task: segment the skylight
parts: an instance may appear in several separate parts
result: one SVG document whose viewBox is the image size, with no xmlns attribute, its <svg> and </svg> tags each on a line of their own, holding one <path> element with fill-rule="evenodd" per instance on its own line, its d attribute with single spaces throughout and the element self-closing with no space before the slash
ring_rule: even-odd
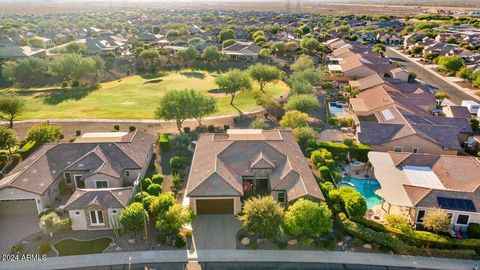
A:
<svg viewBox="0 0 480 270">
<path fill-rule="evenodd" d="M 393 119 L 395 118 L 393 114 L 390 110 L 391 109 L 384 109 L 386 110 L 382 110 L 381 112 L 384 118 L 384 119 L 388 121 Z"/>
</svg>

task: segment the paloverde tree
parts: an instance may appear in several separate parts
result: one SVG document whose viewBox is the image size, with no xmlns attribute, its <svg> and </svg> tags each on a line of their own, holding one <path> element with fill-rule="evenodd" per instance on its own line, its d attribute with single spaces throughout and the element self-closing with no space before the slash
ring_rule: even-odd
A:
<svg viewBox="0 0 480 270">
<path fill-rule="evenodd" d="M 248 232 L 263 238 L 273 238 L 277 233 L 281 224 L 283 223 L 284 209 L 272 196 L 265 196 L 263 197 L 258 197 L 247 200 L 244 205 L 243 214 L 238 218 L 242 223 L 243 228 Z"/>
<path fill-rule="evenodd" d="M 450 226 L 450 217 L 448 213 L 442 209 L 433 209 L 426 211 L 425 215 L 423 218 L 423 224 L 425 228 L 433 231 L 437 233 L 442 231 L 444 232 L 448 231 L 448 227 Z"/>
<path fill-rule="evenodd" d="M 215 82 L 220 90 L 226 94 L 231 96 L 230 104 L 234 107 L 233 102 L 236 94 L 240 91 L 247 91 L 252 88 L 252 84 L 250 78 L 247 73 L 238 69 L 233 69 L 223 74 L 216 77 Z"/>
<path fill-rule="evenodd" d="M 310 69 L 314 69 L 314 63 L 312 59 L 307 55 L 301 55 L 290 67 L 291 70 L 295 72 L 296 71 L 302 71 Z"/>
<path fill-rule="evenodd" d="M 0 127 L 0 150 L 4 150 L 8 151 L 8 156 L 10 157 L 12 153 L 12 149 L 16 146 L 18 145 L 18 139 L 16 134 L 14 130 L 10 128 L 2 127 Z"/>
<path fill-rule="evenodd" d="M 308 122 L 308 114 L 295 110 L 290 110 L 292 111 L 287 111 L 280 121 L 280 124 L 282 127 L 295 129 L 296 128 L 300 127 L 307 126 Z"/>
<path fill-rule="evenodd" d="M 192 66 L 195 61 L 199 56 L 199 52 L 198 51 L 194 46 L 190 45 L 184 50 L 180 50 L 176 52 L 174 56 L 176 60 L 177 60 L 182 63 L 187 67 L 192 67 Z"/>
<path fill-rule="evenodd" d="M 13 83 L 20 83 L 28 85 L 39 78 L 45 75 L 48 70 L 48 66 L 47 61 L 41 58 L 35 57 L 25 59 L 21 59 L 16 62 L 12 61 L 9 61 L 5 63 L 2 70 L 2 74 L 4 78 Z"/>
<path fill-rule="evenodd" d="M 436 92 L 434 96 L 437 101 L 437 108 L 441 109 L 444 100 L 450 98 L 448 94 L 448 93 L 440 91 L 438 92 Z"/>
<path fill-rule="evenodd" d="M 304 50 L 309 54 L 310 54 L 320 49 L 321 45 L 319 41 L 315 38 L 312 36 L 305 36 L 307 37 L 303 37 L 301 41 L 300 47 Z"/>
<path fill-rule="evenodd" d="M 95 72 L 95 61 L 90 57 L 84 57 L 78 54 L 67 54 L 57 57 L 52 61 L 50 62 L 49 69 L 53 75 L 61 77 L 64 81 L 69 82 L 73 82 L 78 81 L 86 75 Z"/>
<path fill-rule="evenodd" d="M 164 96 L 161 97 L 160 104 L 157 108 L 155 114 L 156 118 L 166 120 L 175 120 L 178 131 L 182 134 L 182 126 L 184 121 L 190 118 L 194 118 L 201 123 L 201 118 L 216 111 L 216 102 L 212 97 L 208 97 L 195 90 L 192 89 L 188 90 L 171 90 L 166 92 Z"/>
<path fill-rule="evenodd" d="M 258 83 L 260 87 L 260 92 L 265 92 L 264 88 L 267 83 L 273 83 L 279 80 L 281 76 L 281 72 L 277 67 L 269 65 L 257 63 L 257 64 L 251 66 L 248 70 L 249 75 L 253 78 L 252 79 Z"/>
<path fill-rule="evenodd" d="M 219 41 L 222 42 L 226 40 L 232 39 L 236 39 L 236 35 L 234 31 L 234 30 L 227 28 L 225 29 L 223 29 L 219 34 Z"/>
<path fill-rule="evenodd" d="M 173 233 L 178 232 L 179 229 L 186 224 L 190 223 L 193 219 L 194 216 L 192 210 L 188 207 L 184 206 L 181 204 L 174 204 L 168 208 L 168 209 L 164 214 L 160 213 L 157 218 L 156 224 L 156 228 L 162 231 L 169 233 Z"/>
<path fill-rule="evenodd" d="M 202 51 L 201 58 L 206 62 L 210 64 L 215 64 L 219 62 L 223 59 L 223 55 L 218 49 L 216 46 L 208 46 Z"/>
<path fill-rule="evenodd" d="M 46 123 L 42 123 L 33 126 L 28 130 L 27 137 L 28 140 L 32 140 L 36 142 L 38 145 L 53 142 L 61 138 L 62 133 L 61 128 L 57 126 L 50 125 Z"/>
<path fill-rule="evenodd" d="M 147 49 L 149 50 L 144 50 L 139 54 L 140 58 L 147 62 L 146 63 L 148 68 L 149 73 L 150 72 L 155 72 L 157 69 L 157 61 L 160 57 L 160 56 L 159 52 L 155 49 Z"/>
<path fill-rule="evenodd" d="M 149 220 L 147 211 L 143 207 L 142 203 L 135 202 L 121 210 L 119 217 L 120 224 L 121 224 L 123 229 L 128 232 L 134 233 L 135 235 L 142 230 L 143 230 L 145 225 L 144 222 Z"/>
<path fill-rule="evenodd" d="M 22 114 L 25 108 L 25 102 L 17 96 L 11 95 L 5 94 L 7 95 L 1 95 L 0 98 L 0 119 L 4 120 L 9 121 L 9 127 L 12 128 L 13 126 L 13 122 L 18 116 Z"/>
<path fill-rule="evenodd" d="M 297 236 L 318 237 L 327 233 L 331 230 L 333 225 L 332 214 L 327 205 L 323 202 L 315 202 L 301 198 L 288 208 L 284 218 L 286 229 L 291 236 Z"/>
</svg>

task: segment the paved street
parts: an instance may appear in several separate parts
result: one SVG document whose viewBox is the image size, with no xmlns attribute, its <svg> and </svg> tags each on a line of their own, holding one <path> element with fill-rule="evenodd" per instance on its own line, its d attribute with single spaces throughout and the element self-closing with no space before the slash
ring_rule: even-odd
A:
<svg viewBox="0 0 480 270">
<path fill-rule="evenodd" d="M 416 64 L 411 62 L 409 59 L 387 47 L 387 50 L 385 54 L 388 57 L 393 61 L 399 62 L 406 67 L 408 71 L 416 73 L 418 79 L 432 86 L 436 89 L 448 93 L 452 102 L 457 105 L 460 105 L 462 100 L 471 100 L 475 98 L 459 90 L 448 83 L 432 74 L 428 71 L 420 66 Z M 480 97 L 476 99 L 480 101 Z"/>
</svg>

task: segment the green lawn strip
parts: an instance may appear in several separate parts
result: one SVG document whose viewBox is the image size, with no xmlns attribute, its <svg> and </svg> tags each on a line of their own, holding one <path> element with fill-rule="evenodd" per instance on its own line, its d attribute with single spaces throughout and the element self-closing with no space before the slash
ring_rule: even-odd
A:
<svg viewBox="0 0 480 270">
<path fill-rule="evenodd" d="M 55 244 L 55 248 L 56 248 L 60 256 L 65 256 L 78 255 L 89 254 L 102 253 L 109 245 L 112 241 L 112 239 L 107 237 L 103 237 L 105 238 L 100 238 L 92 240 L 86 241 L 80 241 L 72 239 L 65 239 L 60 241 Z"/>
<path fill-rule="evenodd" d="M 67 89 L 52 88 L 52 93 L 46 94 L 37 93 L 33 95 L 20 95 L 26 102 L 26 110 L 19 119 L 85 118 L 130 119 L 152 119 L 160 97 L 169 89 L 195 89 L 207 95 L 212 95 L 217 99 L 218 111 L 215 115 L 235 114 L 237 110 L 229 104 L 230 97 L 215 91 L 217 87 L 214 81 L 217 74 L 204 71 L 194 72 L 170 72 L 161 77 L 152 79 L 146 79 L 136 75 L 101 84 L 99 90 Z M 233 104 L 242 111 L 252 111 L 260 108 L 256 103 L 254 96 L 259 87 L 254 83 L 254 90 L 238 93 Z M 268 84 L 264 90 L 273 97 L 277 97 L 288 94 L 288 86 L 281 82 L 274 84 Z M 7 89 L 7 91 L 17 91 L 21 89 Z M 32 92 L 37 89 L 28 89 Z"/>
</svg>

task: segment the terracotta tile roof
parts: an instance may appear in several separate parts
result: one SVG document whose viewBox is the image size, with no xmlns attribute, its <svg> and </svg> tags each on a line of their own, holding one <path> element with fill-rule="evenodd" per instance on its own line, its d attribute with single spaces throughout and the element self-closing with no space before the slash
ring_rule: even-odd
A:
<svg viewBox="0 0 480 270">
<path fill-rule="evenodd" d="M 356 88 L 360 89 L 358 90 L 363 90 L 385 83 L 384 79 L 379 76 L 379 75 L 375 73 L 375 74 L 369 76 L 355 81 L 349 81 L 350 86 Z"/>
<path fill-rule="evenodd" d="M 133 189 L 131 186 L 126 188 L 119 188 L 97 189 L 76 189 L 65 205 L 65 209 L 68 210 L 82 209 L 90 205 L 94 204 L 98 205 L 104 209 L 115 208 L 122 208 L 126 206 L 129 202 L 132 194 Z"/>
<path fill-rule="evenodd" d="M 127 135 L 124 141 L 115 143 L 71 143 L 49 144 L 44 145 L 15 167 L 8 175 L 16 174 L 15 179 L 11 181 L 8 186 L 31 192 L 38 194 L 43 194 L 58 177 L 66 170 L 78 170 L 86 172 L 85 176 L 91 175 L 95 173 L 103 173 L 115 177 L 119 177 L 124 169 L 139 169 L 143 167 L 150 149 L 154 141 L 154 137 L 138 130 Z"/>
<path fill-rule="evenodd" d="M 270 169 L 269 178 L 272 190 L 281 190 L 286 189 L 289 200 L 303 196 L 309 196 L 319 199 L 324 199 L 305 158 L 290 130 L 273 130 L 267 131 L 253 132 L 249 134 L 236 133 L 219 135 L 215 134 L 202 134 L 198 140 L 193 159 L 186 192 L 187 196 L 239 196 L 243 194 L 242 177 L 253 176 L 255 167 L 259 166 L 263 169 Z"/>
<path fill-rule="evenodd" d="M 427 195 L 431 192 L 431 189 L 430 188 L 415 186 L 409 185 L 405 185 L 404 183 L 403 187 L 407 195 L 412 203 L 412 205 L 416 205 Z"/>
</svg>

